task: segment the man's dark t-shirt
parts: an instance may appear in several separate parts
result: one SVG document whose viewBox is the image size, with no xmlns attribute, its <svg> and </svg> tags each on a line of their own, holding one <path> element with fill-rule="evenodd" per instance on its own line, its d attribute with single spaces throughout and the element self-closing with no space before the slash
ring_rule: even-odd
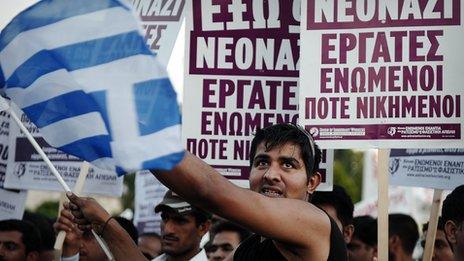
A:
<svg viewBox="0 0 464 261">
<path fill-rule="evenodd" d="M 237 261 L 250 260 L 265 261 L 282 260 L 286 260 L 284 256 L 278 250 L 271 239 L 266 239 L 261 242 L 261 236 L 255 234 L 250 237 L 242 242 L 235 252 L 233 260 Z M 347 254 L 346 245 L 342 235 L 333 219 L 329 217 L 331 225 L 330 242 L 330 248 L 328 260 L 331 261 L 347 261 Z"/>
</svg>

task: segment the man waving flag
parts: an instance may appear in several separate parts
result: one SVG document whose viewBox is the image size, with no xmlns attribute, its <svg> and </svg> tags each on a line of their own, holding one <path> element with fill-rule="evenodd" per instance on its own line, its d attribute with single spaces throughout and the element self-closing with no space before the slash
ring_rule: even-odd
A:
<svg viewBox="0 0 464 261">
<path fill-rule="evenodd" d="M 175 93 L 164 69 L 147 47 L 139 31 L 139 26 L 128 5 L 118 0 L 44 0 L 32 6 L 16 16 L 0 34 L 0 86 L 5 94 L 22 109 L 40 130 L 47 142 L 52 146 L 90 162 L 98 167 L 114 170 L 120 174 L 143 169 L 170 169 L 182 159 L 184 152 L 180 136 L 180 117 Z"/>
</svg>

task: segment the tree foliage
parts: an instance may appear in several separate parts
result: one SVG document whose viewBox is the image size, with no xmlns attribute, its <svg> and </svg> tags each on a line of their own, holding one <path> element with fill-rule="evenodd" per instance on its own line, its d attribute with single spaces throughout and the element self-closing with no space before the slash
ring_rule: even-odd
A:
<svg viewBox="0 0 464 261">
<path fill-rule="evenodd" d="M 364 153 L 360 151 L 346 150 L 335 150 L 334 155 L 334 184 L 339 185 L 345 188 L 347 192 L 351 197 L 354 203 L 355 203 L 361 200 L 362 192 L 363 163 Z"/>
</svg>

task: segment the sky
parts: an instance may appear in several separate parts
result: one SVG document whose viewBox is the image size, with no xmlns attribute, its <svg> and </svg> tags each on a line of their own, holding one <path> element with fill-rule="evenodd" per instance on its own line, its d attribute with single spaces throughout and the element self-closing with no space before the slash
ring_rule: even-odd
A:
<svg viewBox="0 0 464 261">
<path fill-rule="evenodd" d="M 181 104 L 182 101 L 183 89 L 183 68 L 184 55 L 183 51 L 184 47 L 184 34 L 180 33 L 175 44 L 172 55 L 167 68 L 169 74 L 172 82 L 178 94 L 178 100 Z M 2 30 L 18 13 L 37 2 L 39 0 L 0 0 L 0 30 Z M 181 28 L 181 32 L 183 32 L 183 28 Z M 179 70 L 180 67 L 182 70 Z"/>
<path fill-rule="evenodd" d="M 0 8 L 0 29 L 3 29 L 8 23 L 11 19 L 21 11 L 35 3 L 39 1 L 37 0 L 0 0 L 0 6 L 3 8 Z"/>
</svg>

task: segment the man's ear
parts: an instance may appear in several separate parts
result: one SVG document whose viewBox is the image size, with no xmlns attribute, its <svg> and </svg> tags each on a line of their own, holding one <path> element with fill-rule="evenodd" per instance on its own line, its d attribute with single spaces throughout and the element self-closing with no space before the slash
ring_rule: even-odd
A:
<svg viewBox="0 0 464 261">
<path fill-rule="evenodd" d="M 32 251 L 28 253 L 26 257 L 26 260 L 29 261 L 38 261 L 40 256 L 39 252 L 35 251 Z"/>
<path fill-rule="evenodd" d="M 207 221 L 201 224 L 200 224 L 199 228 L 199 232 L 201 236 L 205 235 L 210 229 L 212 223 L 211 220 L 207 220 Z"/>
<path fill-rule="evenodd" d="M 313 175 L 309 178 L 307 186 L 307 193 L 310 195 L 312 195 L 321 182 L 322 177 L 320 173 L 316 171 Z"/>
<path fill-rule="evenodd" d="M 347 244 L 351 242 L 354 231 L 354 225 L 350 224 L 351 225 L 344 226 L 343 229 L 343 235 L 345 243 Z"/>
<path fill-rule="evenodd" d="M 371 261 L 377 261 L 378 259 L 378 250 L 377 246 L 374 246 L 373 249 L 373 260 Z"/>
<path fill-rule="evenodd" d="M 397 249 L 402 247 L 401 245 L 401 241 L 398 235 L 394 235 L 389 237 L 389 249 L 393 251 L 395 251 Z"/>
<path fill-rule="evenodd" d="M 456 230 L 458 229 L 456 225 L 453 220 L 448 220 L 445 224 L 444 228 L 446 237 L 450 244 L 455 245 L 456 243 Z"/>
</svg>

